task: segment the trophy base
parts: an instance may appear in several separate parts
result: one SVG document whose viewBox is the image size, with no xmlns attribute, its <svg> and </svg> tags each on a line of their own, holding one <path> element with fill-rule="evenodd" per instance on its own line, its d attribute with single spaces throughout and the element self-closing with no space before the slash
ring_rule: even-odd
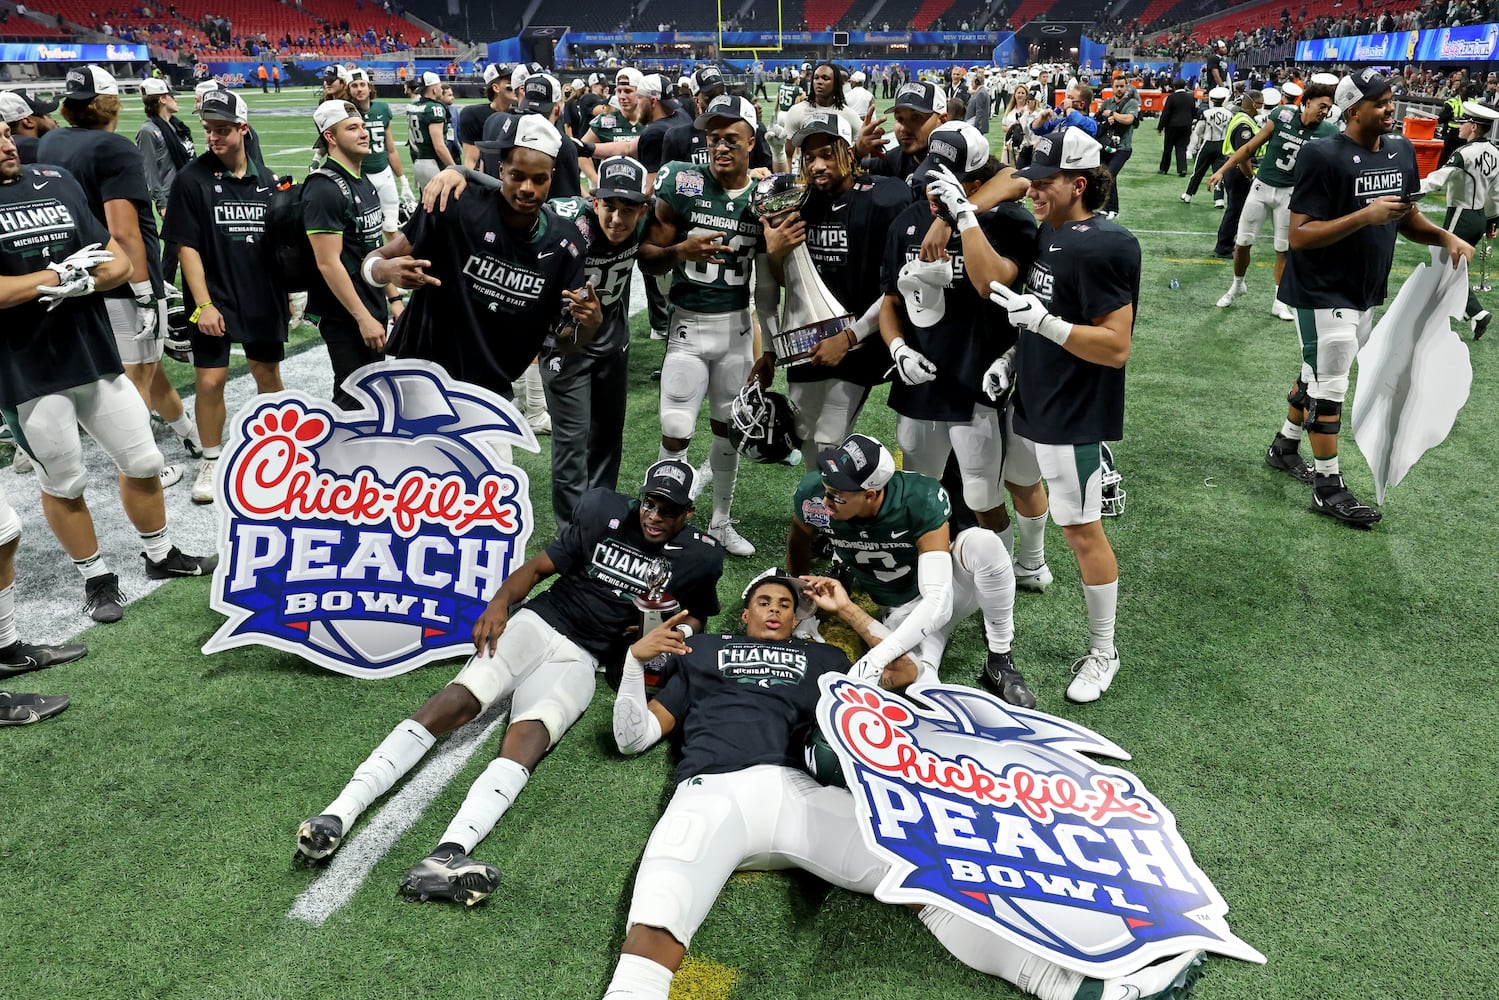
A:
<svg viewBox="0 0 1499 1000">
<path fill-rule="evenodd" d="M 773 341 L 777 357 L 776 365 L 780 367 L 788 367 L 807 363 L 818 344 L 825 340 L 842 334 L 851 324 L 852 315 L 842 315 L 774 335 Z"/>
</svg>

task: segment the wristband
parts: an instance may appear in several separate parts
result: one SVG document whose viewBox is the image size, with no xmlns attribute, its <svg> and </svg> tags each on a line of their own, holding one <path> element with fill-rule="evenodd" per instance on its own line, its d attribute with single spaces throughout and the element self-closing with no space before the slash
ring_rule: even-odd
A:
<svg viewBox="0 0 1499 1000">
<path fill-rule="evenodd" d="M 857 337 L 852 327 L 844 330 L 849 339 L 849 347 L 851 347 L 858 343 Z"/>
<path fill-rule="evenodd" d="M 149 280 L 138 282 L 131 282 L 128 287 L 137 304 L 142 305 L 149 305 L 155 300 L 154 291 L 151 282 Z"/>
<path fill-rule="evenodd" d="M 673 627 L 682 633 L 684 640 L 692 637 L 695 633 L 693 627 L 689 624 L 682 622 Z"/>
<path fill-rule="evenodd" d="M 364 260 L 361 266 L 361 276 L 367 285 L 379 288 L 384 286 L 385 282 L 380 281 L 375 279 L 373 275 L 373 269 L 375 265 L 380 258 L 378 253 L 371 253 Z"/>
<path fill-rule="evenodd" d="M 204 302 L 196 307 L 187 319 L 191 323 L 196 323 L 199 319 L 204 309 L 213 305 L 211 302 Z"/>
<path fill-rule="evenodd" d="M 387 296 L 387 303 L 396 303 L 402 301 L 402 297 L 398 295 L 393 296 Z"/>
<path fill-rule="evenodd" d="M 956 218 L 955 228 L 961 234 L 978 225 L 975 214 L 971 211 L 965 211 Z"/>
</svg>

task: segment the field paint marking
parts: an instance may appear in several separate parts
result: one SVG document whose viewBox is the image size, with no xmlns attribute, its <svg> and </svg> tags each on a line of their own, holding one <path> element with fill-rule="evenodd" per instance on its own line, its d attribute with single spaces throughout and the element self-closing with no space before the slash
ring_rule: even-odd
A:
<svg viewBox="0 0 1499 1000">
<path fill-rule="evenodd" d="M 427 762 L 368 822 L 360 833 L 341 847 L 328 867 L 294 902 L 287 917 L 319 926 L 346 904 L 365 882 L 374 867 L 390 849 L 421 817 L 429 805 L 508 717 L 509 702 L 505 701 L 451 736 Z"/>
</svg>

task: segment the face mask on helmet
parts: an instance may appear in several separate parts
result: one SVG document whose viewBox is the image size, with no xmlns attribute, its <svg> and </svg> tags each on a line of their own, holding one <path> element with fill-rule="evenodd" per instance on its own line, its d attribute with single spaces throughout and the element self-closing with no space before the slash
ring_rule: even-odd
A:
<svg viewBox="0 0 1499 1000">
<path fill-rule="evenodd" d="M 1118 517 L 1124 512 L 1127 493 L 1122 485 L 1122 475 L 1116 468 L 1111 450 L 1106 444 L 1101 444 L 1101 458 L 1102 516 Z"/>
<path fill-rule="evenodd" d="M 738 452 L 761 464 L 799 464 L 801 441 L 795 430 L 796 410 L 784 394 L 762 390 L 758 382 L 753 382 L 742 388 L 731 405 L 729 425 L 729 439 Z"/>
</svg>

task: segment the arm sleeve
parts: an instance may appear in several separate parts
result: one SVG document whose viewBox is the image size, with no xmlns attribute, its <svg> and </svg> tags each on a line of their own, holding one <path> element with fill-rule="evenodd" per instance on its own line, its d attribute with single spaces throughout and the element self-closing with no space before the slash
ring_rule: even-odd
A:
<svg viewBox="0 0 1499 1000">
<path fill-rule="evenodd" d="M 762 330 L 761 350 L 774 352 L 773 337 L 780 333 L 780 316 L 781 284 L 775 278 L 767 255 L 758 254 L 755 263 L 754 301 L 756 314 Z"/>
<path fill-rule="evenodd" d="M 644 665 L 627 649 L 622 670 L 621 679 L 613 710 L 613 730 L 618 750 L 627 755 L 638 754 L 658 742 L 662 734 L 659 720 L 649 711 L 644 684 Z"/>
<path fill-rule="evenodd" d="M 947 550 L 920 553 L 917 567 L 919 602 L 907 617 L 882 641 L 866 654 L 865 661 L 882 670 L 898 657 L 913 648 L 927 635 L 943 627 L 951 617 L 953 605 L 952 556 Z"/>
</svg>

